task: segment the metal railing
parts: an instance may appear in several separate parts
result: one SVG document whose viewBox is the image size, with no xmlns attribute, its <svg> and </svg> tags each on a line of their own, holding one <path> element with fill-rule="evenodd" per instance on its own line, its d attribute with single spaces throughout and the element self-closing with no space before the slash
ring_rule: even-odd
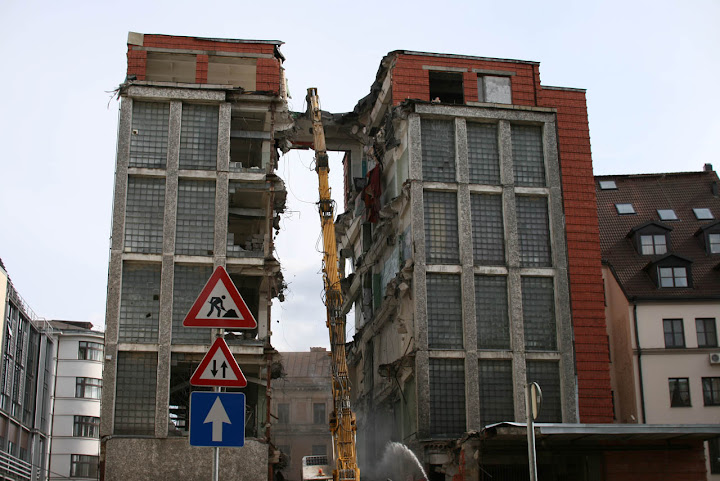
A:
<svg viewBox="0 0 720 481">
<path fill-rule="evenodd" d="M 25 480 L 30 481 L 32 477 L 32 465 L 0 450 L 0 475 L 3 479 L 20 480 Z"/>
</svg>

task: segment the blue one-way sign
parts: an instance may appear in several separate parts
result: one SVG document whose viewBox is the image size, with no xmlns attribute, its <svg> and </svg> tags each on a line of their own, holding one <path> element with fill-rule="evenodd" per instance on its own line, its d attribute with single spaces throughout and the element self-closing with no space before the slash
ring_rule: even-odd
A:
<svg viewBox="0 0 720 481">
<path fill-rule="evenodd" d="M 240 447 L 244 446 L 245 414 L 245 395 L 241 393 L 193 392 L 190 399 L 190 422 L 189 437 L 191 446 Z"/>
</svg>

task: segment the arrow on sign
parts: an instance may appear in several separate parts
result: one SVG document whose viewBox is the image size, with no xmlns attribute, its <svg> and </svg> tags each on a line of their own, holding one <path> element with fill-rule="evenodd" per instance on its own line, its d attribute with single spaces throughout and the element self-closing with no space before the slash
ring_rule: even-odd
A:
<svg viewBox="0 0 720 481">
<path fill-rule="evenodd" d="M 212 423 L 212 442 L 222 442 L 223 423 L 232 424 L 225 410 L 219 397 L 217 397 L 204 421 L 204 424 L 208 423 Z"/>
</svg>

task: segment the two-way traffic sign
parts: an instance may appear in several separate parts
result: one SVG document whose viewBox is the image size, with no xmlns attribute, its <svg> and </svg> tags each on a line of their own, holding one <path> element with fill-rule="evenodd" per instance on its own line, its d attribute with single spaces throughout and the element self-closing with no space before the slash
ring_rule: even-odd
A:
<svg viewBox="0 0 720 481">
<path fill-rule="evenodd" d="M 223 338 L 217 338 L 195 371 L 190 380 L 190 384 L 194 386 L 242 387 L 247 386 L 247 381 Z"/>
<path fill-rule="evenodd" d="M 190 419 L 189 434 L 190 446 L 235 447 L 244 447 L 245 413 L 245 393 L 193 392 L 190 399 Z"/>
</svg>

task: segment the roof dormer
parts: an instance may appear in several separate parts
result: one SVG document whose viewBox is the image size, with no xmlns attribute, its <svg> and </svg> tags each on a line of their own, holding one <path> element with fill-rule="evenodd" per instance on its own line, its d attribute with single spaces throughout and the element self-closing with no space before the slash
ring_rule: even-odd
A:
<svg viewBox="0 0 720 481">
<path fill-rule="evenodd" d="M 649 263 L 644 269 L 651 278 L 657 287 L 661 289 L 672 288 L 692 288 L 691 264 L 694 262 L 690 259 L 674 254 L 669 254 Z"/>
<path fill-rule="evenodd" d="M 632 240 L 637 252 L 641 255 L 664 255 L 671 251 L 669 234 L 672 228 L 666 225 L 656 221 L 651 221 L 632 228 L 626 236 Z"/>
<path fill-rule="evenodd" d="M 699 240 L 708 255 L 716 255 L 720 254 L 720 221 L 719 221 L 703 226 L 694 234 Z"/>
</svg>

